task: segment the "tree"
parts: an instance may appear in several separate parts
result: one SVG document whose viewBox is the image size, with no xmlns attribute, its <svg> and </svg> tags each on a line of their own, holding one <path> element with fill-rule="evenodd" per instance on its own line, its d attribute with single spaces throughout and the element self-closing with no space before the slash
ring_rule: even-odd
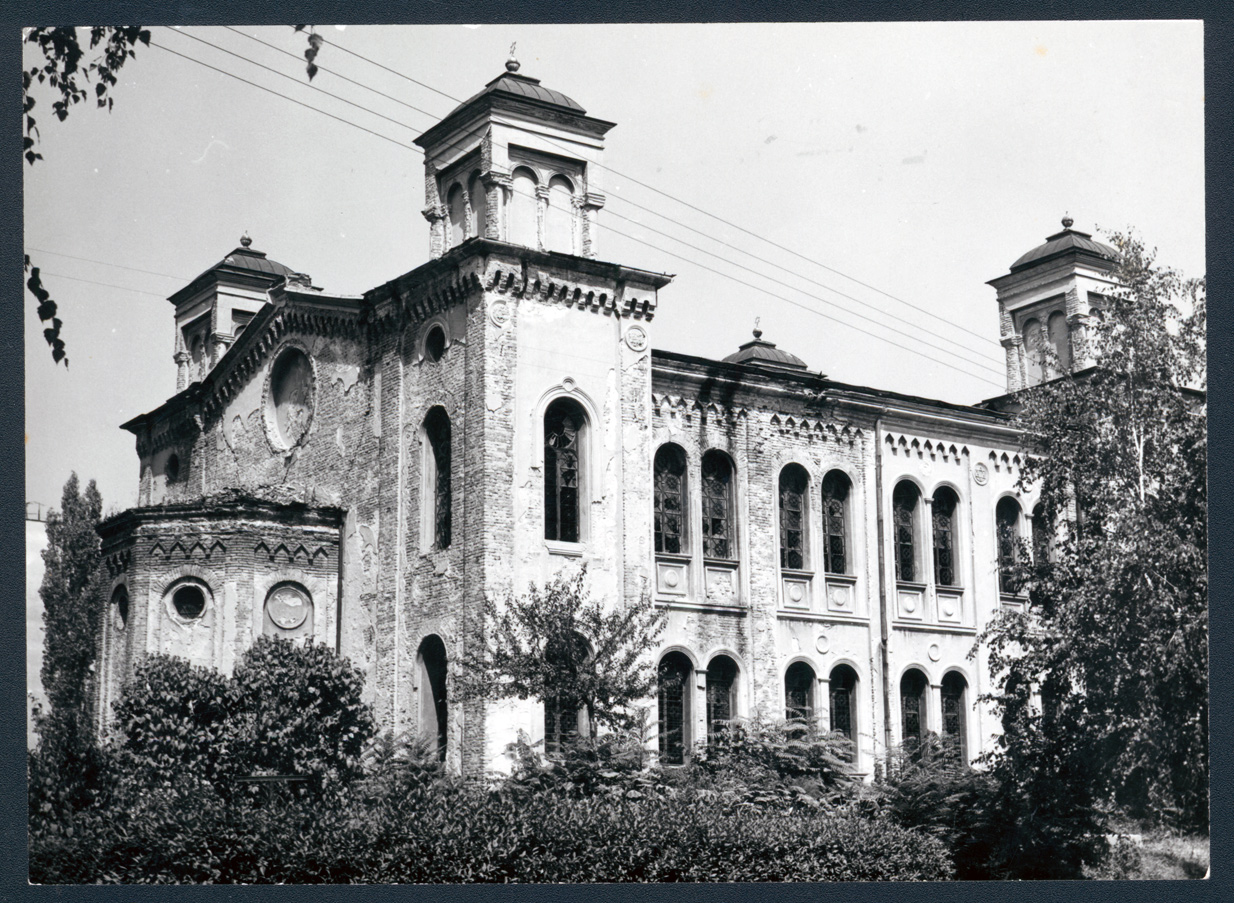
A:
<svg viewBox="0 0 1234 903">
<path fill-rule="evenodd" d="M 1034 517 L 1036 555 L 1022 554 L 1029 603 L 1024 614 L 1004 614 L 988 632 L 991 672 L 1000 676 L 994 699 L 1008 728 L 1000 755 L 1027 763 L 1031 749 L 1040 769 L 1070 763 L 1094 800 L 1112 802 L 1131 815 L 1202 829 L 1208 822 L 1208 650 L 1205 299 L 1205 283 L 1155 265 L 1155 254 L 1132 235 L 1111 237 L 1122 257 L 1117 272 L 1120 287 L 1109 294 L 1091 325 L 1090 339 L 1097 367 L 1022 392 L 1018 424 L 1024 432 L 1027 460 L 1020 484 L 1040 487 L 1041 506 Z M 1041 706 L 1025 702 L 1035 689 Z"/>
<path fill-rule="evenodd" d="M 601 725 L 614 730 L 631 730 L 639 724 L 638 703 L 653 694 L 656 676 L 649 654 L 664 626 L 665 616 L 647 597 L 609 609 L 588 595 L 585 566 L 571 576 L 559 575 L 542 588 L 532 584 L 521 598 L 508 597 L 502 606 L 487 597 L 481 611 L 486 641 L 480 652 L 463 658 L 463 696 L 474 699 L 538 699 L 546 704 L 550 718 L 557 717 L 559 725 L 576 724 L 580 712 L 587 716 L 593 738 Z M 558 734 L 563 740 L 572 732 L 567 727 Z"/>
<path fill-rule="evenodd" d="M 31 793 L 39 795 L 40 805 L 80 807 L 88 802 L 99 763 L 95 749 L 92 706 L 93 678 L 101 614 L 99 604 L 99 539 L 95 529 L 101 517 L 102 501 L 93 479 L 81 493 L 77 475 L 73 473 L 64 486 L 60 509 L 49 514 L 47 522 L 48 547 L 42 553 L 45 569 L 40 594 L 44 608 L 45 639 L 41 678 L 49 709 L 35 714 L 35 725 L 40 738 L 36 757 L 31 762 Z"/>
</svg>

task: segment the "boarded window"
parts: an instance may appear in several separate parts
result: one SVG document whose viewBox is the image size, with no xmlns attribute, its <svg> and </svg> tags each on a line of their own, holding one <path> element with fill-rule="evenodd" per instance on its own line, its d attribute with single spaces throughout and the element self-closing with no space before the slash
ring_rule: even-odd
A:
<svg viewBox="0 0 1234 903">
<path fill-rule="evenodd" d="M 1042 327 L 1040 321 L 1034 318 L 1024 322 L 1022 330 L 1022 337 L 1025 360 L 1026 376 L 1028 385 L 1037 385 L 1045 379 L 1045 344 Z"/>
<path fill-rule="evenodd" d="M 1047 328 L 1050 346 L 1054 356 L 1056 366 L 1052 368 L 1057 374 L 1070 372 L 1072 359 L 1070 339 L 1070 331 L 1064 314 L 1059 310 L 1050 315 L 1047 322 Z"/>
<path fill-rule="evenodd" d="M 935 492 L 932 506 L 935 583 L 940 586 L 958 586 L 957 571 L 957 558 L 955 544 L 955 525 L 958 502 L 956 494 L 948 488 L 942 487 Z"/>
<path fill-rule="evenodd" d="M 686 543 L 686 459 L 684 451 L 678 446 L 669 444 L 661 447 L 657 452 L 654 464 L 654 529 L 655 549 L 656 553 L 686 554 L 688 547 Z"/>
<path fill-rule="evenodd" d="M 447 199 L 450 233 L 450 246 L 454 247 L 460 244 L 467 238 L 466 205 L 465 193 L 460 185 L 454 184 L 449 191 Z"/>
<path fill-rule="evenodd" d="M 537 221 L 536 179 L 529 169 L 518 168 L 513 175 L 509 209 L 508 233 L 510 242 L 535 249 L 539 247 Z"/>
<path fill-rule="evenodd" d="M 546 214 L 546 249 L 571 254 L 575 253 L 575 230 L 576 210 L 574 205 L 573 188 L 569 180 L 561 176 L 554 176 L 549 182 L 549 196 Z"/>
<path fill-rule="evenodd" d="M 790 464 L 781 471 L 779 483 L 780 555 L 782 568 L 800 570 L 808 566 L 806 547 L 806 505 L 808 478 L 805 470 L 800 465 Z"/>
<path fill-rule="evenodd" d="M 484 237 L 486 233 L 487 201 L 485 186 L 477 175 L 473 175 L 469 183 L 468 192 L 471 214 L 469 225 L 469 235 L 473 237 L 478 236 Z"/>
<path fill-rule="evenodd" d="M 850 487 L 848 477 L 838 471 L 831 471 L 824 479 L 822 485 L 822 509 L 824 536 L 824 566 L 826 573 L 845 574 L 849 573 L 847 534 L 848 530 L 847 517 L 847 504 Z"/>
<path fill-rule="evenodd" d="M 733 510 L 732 495 L 733 469 L 728 457 L 718 451 L 710 451 L 704 455 L 702 462 L 703 551 L 706 558 L 735 559 L 735 547 L 733 531 Z"/>
<path fill-rule="evenodd" d="M 580 444 L 585 422 L 581 408 L 574 402 L 567 399 L 559 399 L 551 404 L 546 412 L 544 422 L 545 473 L 545 539 L 567 542 L 581 542 L 580 520 L 581 510 L 580 480 L 581 452 Z"/>
</svg>

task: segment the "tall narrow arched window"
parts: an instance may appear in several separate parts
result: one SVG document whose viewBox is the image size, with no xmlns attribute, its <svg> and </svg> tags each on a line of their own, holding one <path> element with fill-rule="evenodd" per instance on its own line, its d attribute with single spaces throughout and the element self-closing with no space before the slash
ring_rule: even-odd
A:
<svg viewBox="0 0 1234 903">
<path fill-rule="evenodd" d="M 545 539 L 576 543 L 582 541 L 582 474 L 586 420 L 580 405 L 570 399 L 562 398 L 550 403 L 544 418 Z"/>
<path fill-rule="evenodd" d="M 779 531 L 781 568 L 799 570 L 808 568 L 807 531 L 807 495 L 808 477 L 804 468 L 797 464 L 789 464 L 781 470 L 779 481 Z"/>
<path fill-rule="evenodd" d="M 941 487 L 935 491 L 932 506 L 934 574 L 936 584 L 940 586 L 955 586 L 959 584 L 958 573 L 958 557 L 956 547 L 956 520 L 958 505 L 958 499 L 954 491 L 947 487 Z"/>
<path fill-rule="evenodd" d="M 456 247 L 467 238 L 466 199 L 463 189 L 459 184 L 455 183 L 450 188 L 447 197 L 447 206 L 450 230 L 450 247 Z"/>
<path fill-rule="evenodd" d="M 545 753 L 552 757 L 560 756 L 569 745 L 588 733 L 587 714 L 578 700 L 554 694 L 544 699 L 545 731 Z M 546 646 L 545 657 L 551 669 L 556 673 L 580 673 L 590 656 L 590 649 L 585 639 L 576 633 L 567 640 L 550 641 Z"/>
<path fill-rule="evenodd" d="M 546 216 L 546 229 L 545 244 L 547 249 L 571 254 L 575 253 L 575 225 L 576 213 L 574 205 L 574 190 L 570 180 L 558 174 L 550 179 L 548 204 Z"/>
<path fill-rule="evenodd" d="M 854 670 L 848 665 L 837 665 L 831 672 L 829 681 L 830 703 L 829 711 L 830 731 L 834 734 L 840 735 L 855 743 L 857 738 L 856 723 L 856 698 L 857 676 Z"/>
<path fill-rule="evenodd" d="M 1032 526 L 1032 536 L 1033 554 L 1035 562 L 1039 564 L 1046 562 L 1052 558 L 1053 538 L 1053 528 L 1046 513 L 1044 505 L 1039 504 L 1033 509 Z"/>
<path fill-rule="evenodd" d="M 436 743 L 438 759 L 444 761 L 447 747 L 447 697 L 446 686 L 447 664 L 445 647 L 440 637 L 433 635 L 422 640 L 417 655 L 417 669 L 420 735 L 426 739 Z"/>
<path fill-rule="evenodd" d="M 786 715 L 788 719 L 808 720 L 814 716 L 815 706 L 814 696 L 816 680 L 816 675 L 812 667 L 804 662 L 795 662 L 790 665 L 785 674 L 785 693 Z"/>
<path fill-rule="evenodd" d="M 659 716 L 658 739 L 660 758 L 664 764 L 679 765 L 684 763 L 686 753 L 692 741 L 690 728 L 691 710 L 690 700 L 693 677 L 693 668 L 689 659 L 681 652 L 670 652 L 662 658 L 658 670 L 658 712 Z"/>
<path fill-rule="evenodd" d="M 839 471 L 831 471 L 825 477 L 821 486 L 824 541 L 824 568 L 827 573 L 849 574 L 851 565 L 848 548 L 848 501 L 851 485 L 847 476 Z"/>
<path fill-rule="evenodd" d="M 893 493 L 893 532 L 895 559 L 896 579 L 905 582 L 917 582 L 920 578 L 917 563 L 918 559 L 917 548 L 918 512 L 920 493 L 916 485 L 906 480 L 897 484 Z"/>
<path fill-rule="evenodd" d="M 730 460 L 724 453 L 713 450 L 707 452 L 702 458 L 702 525 L 703 553 L 705 557 L 731 560 L 736 558 L 733 493 L 734 471 Z"/>
<path fill-rule="evenodd" d="M 686 455 L 678 445 L 666 444 L 657 451 L 654 462 L 654 537 L 656 553 L 688 554 L 686 503 Z"/>
<path fill-rule="evenodd" d="M 1028 385 L 1037 385 L 1045 379 L 1045 342 L 1040 321 L 1034 318 L 1026 321 L 1022 328 L 1022 339 L 1025 358 L 1026 377 Z"/>
<path fill-rule="evenodd" d="M 1059 310 L 1049 316 L 1047 323 L 1047 328 L 1049 343 L 1055 359 L 1055 368 L 1060 375 L 1070 372 L 1072 359 L 1070 337 L 1070 333 L 1065 314 Z"/>
<path fill-rule="evenodd" d="M 709 740 L 725 729 L 736 715 L 736 698 L 738 667 L 735 661 L 728 656 L 720 655 L 712 659 L 708 666 L 706 675 L 707 687 L 706 693 L 707 705 L 706 719 Z"/>
<path fill-rule="evenodd" d="M 487 200 L 485 187 L 478 174 L 473 174 L 468 185 L 468 195 L 470 206 L 469 236 L 486 236 Z"/>
<path fill-rule="evenodd" d="M 924 674 L 916 669 L 910 669 L 901 677 L 900 688 L 902 730 L 901 739 L 907 745 L 920 741 L 926 730 L 926 694 L 928 682 Z"/>
<path fill-rule="evenodd" d="M 451 543 L 452 522 L 451 471 L 451 429 L 449 417 L 442 407 L 434 406 L 424 420 L 425 452 L 425 478 L 424 482 L 426 513 L 430 515 L 422 521 L 428 535 L 432 536 L 432 547 L 441 550 L 448 549 Z"/>
<path fill-rule="evenodd" d="M 960 673 L 953 671 L 944 676 L 941 687 L 942 715 L 942 730 L 944 741 L 954 744 L 962 762 L 967 762 L 966 714 L 967 702 L 967 683 Z"/>
<path fill-rule="evenodd" d="M 508 233 L 510 242 L 535 249 L 539 247 L 537 219 L 538 202 L 536 196 L 537 181 L 532 171 L 521 166 L 513 172 L 508 219 Z"/>
<path fill-rule="evenodd" d="M 1000 591 L 1006 594 L 1018 593 L 1020 589 L 1020 581 L 1018 573 L 1021 511 L 1019 505 L 1013 498 L 1004 497 L 997 504 L 996 511 L 998 563 Z"/>
</svg>

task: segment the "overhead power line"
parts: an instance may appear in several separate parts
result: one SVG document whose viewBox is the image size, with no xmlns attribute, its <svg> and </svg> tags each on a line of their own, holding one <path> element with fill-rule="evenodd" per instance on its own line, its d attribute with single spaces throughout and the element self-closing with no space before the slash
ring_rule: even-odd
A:
<svg viewBox="0 0 1234 903">
<path fill-rule="evenodd" d="M 135 272 L 178 280 L 186 283 L 190 280 L 185 277 L 162 273 L 131 267 L 110 262 L 91 259 L 39 248 L 31 247 L 27 250 L 42 254 L 46 254 L 111 267 L 127 270 Z"/>
<path fill-rule="evenodd" d="M 112 288 L 135 293 L 142 294 L 165 299 L 167 296 L 164 294 L 146 291 L 129 287 L 66 275 L 45 270 L 41 270 L 41 275 L 99 286 Z"/>
</svg>

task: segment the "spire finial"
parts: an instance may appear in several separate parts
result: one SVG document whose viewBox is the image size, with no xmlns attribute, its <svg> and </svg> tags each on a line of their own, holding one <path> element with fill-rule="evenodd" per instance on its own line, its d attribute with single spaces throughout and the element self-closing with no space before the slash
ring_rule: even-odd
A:
<svg viewBox="0 0 1234 903">
<path fill-rule="evenodd" d="M 1069 216 L 1066 212 L 1061 222 L 1064 227 L 1068 229 L 1072 227 L 1074 220 Z"/>
<path fill-rule="evenodd" d="M 516 58 L 515 55 L 516 46 L 517 42 L 512 42 L 510 49 L 510 55 L 505 65 L 508 72 L 514 73 L 518 71 L 520 67 L 520 64 Z"/>
<path fill-rule="evenodd" d="M 250 247 L 252 243 L 252 239 L 248 236 L 247 231 L 241 236 L 240 243 L 246 249 Z"/>
<path fill-rule="evenodd" d="M 753 333 L 755 340 L 760 339 L 763 333 L 759 327 L 761 319 L 761 317 L 756 317 L 755 322 Z"/>
</svg>

